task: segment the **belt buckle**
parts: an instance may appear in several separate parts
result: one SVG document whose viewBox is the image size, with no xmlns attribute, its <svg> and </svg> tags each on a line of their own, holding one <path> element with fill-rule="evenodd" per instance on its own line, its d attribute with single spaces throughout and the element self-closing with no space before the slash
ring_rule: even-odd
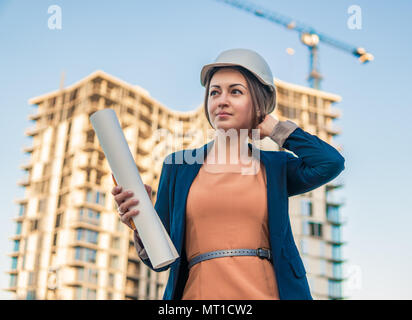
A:
<svg viewBox="0 0 412 320">
<path fill-rule="evenodd" d="M 265 257 L 263 252 L 263 248 L 258 248 L 257 250 L 257 254 L 260 259 L 264 259 Z"/>
<path fill-rule="evenodd" d="M 262 259 L 266 258 L 270 261 L 272 260 L 272 256 L 271 249 L 259 248 L 257 250 L 257 255 Z M 265 256 L 263 252 L 263 250 L 267 250 L 268 256 Z"/>
</svg>

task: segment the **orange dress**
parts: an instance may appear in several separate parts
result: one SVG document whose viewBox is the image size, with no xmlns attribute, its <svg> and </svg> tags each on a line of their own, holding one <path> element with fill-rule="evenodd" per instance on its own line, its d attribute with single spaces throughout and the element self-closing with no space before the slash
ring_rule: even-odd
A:
<svg viewBox="0 0 412 320">
<path fill-rule="evenodd" d="M 255 163 L 261 167 L 256 174 L 250 174 L 246 175 L 241 173 L 242 168 L 247 168 L 242 164 L 203 164 L 189 189 L 186 207 L 186 238 L 185 243 L 188 260 L 200 254 L 215 250 L 244 248 L 249 249 L 270 248 L 268 225 L 267 194 L 266 189 L 266 176 L 263 164 L 254 159 Z M 232 256 L 221 257 L 203 261 L 194 265 L 189 271 L 189 275 L 183 293 L 182 300 L 198 300 L 202 299 L 219 300 L 229 299 L 240 300 L 246 299 L 255 300 L 279 300 L 278 288 L 272 263 L 266 259 L 262 259 L 257 256 Z"/>
</svg>

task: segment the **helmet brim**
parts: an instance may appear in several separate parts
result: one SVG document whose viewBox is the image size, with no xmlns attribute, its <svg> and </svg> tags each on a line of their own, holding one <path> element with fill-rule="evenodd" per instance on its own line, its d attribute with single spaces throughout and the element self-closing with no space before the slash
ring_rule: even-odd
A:
<svg viewBox="0 0 412 320">
<path fill-rule="evenodd" d="M 220 63 L 213 63 L 205 65 L 202 67 L 200 78 L 202 86 L 205 87 L 208 74 L 214 67 L 234 66 L 238 66 L 243 68 L 247 70 L 253 74 L 263 85 L 267 86 L 271 89 L 272 93 L 274 90 L 274 86 L 273 84 L 269 84 L 261 78 L 261 77 L 251 70 L 250 70 L 239 64 L 222 62 Z"/>
</svg>

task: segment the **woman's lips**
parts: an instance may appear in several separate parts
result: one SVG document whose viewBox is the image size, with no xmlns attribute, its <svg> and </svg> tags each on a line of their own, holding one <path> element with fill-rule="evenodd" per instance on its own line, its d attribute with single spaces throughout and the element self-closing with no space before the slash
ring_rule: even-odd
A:
<svg viewBox="0 0 412 320">
<path fill-rule="evenodd" d="M 230 114 L 223 113 L 221 114 L 216 115 L 219 117 L 232 116 Z"/>
</svg>

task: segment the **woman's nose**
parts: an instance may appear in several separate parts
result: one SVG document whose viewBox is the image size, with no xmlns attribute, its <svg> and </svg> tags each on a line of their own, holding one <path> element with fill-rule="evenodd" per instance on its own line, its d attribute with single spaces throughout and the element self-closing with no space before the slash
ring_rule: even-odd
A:
<svg viewBox="0 0 412 320">
<path fill-rule="evenodd" d="M 224 92 L 220 94 L 217 98 L 215 102 L 216 102 L 217 106 L 223 105 L 227 105 L 228 103 L 228 94 Z"/>
</svg>

